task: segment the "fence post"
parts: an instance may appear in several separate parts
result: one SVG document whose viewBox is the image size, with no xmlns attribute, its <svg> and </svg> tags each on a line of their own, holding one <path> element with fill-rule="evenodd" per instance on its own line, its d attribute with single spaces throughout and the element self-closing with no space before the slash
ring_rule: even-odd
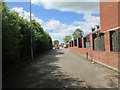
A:
<svg viewBox="0 0 120 90">
<path fill-rule="evenodd" d="M 84 44 L 84 37 L 82 37 L 82 47 L 83 49 L 85 45 Z"/>
<path fill-rule="evenodd" d="M 110 33 L 109 32 L 105 32 L 105 36 L 104 40 L 105 44 L 105 51 L 110 52 Z"/>
<path fill-rule="evenodd" d="M 78 49 L 80 45 L 78 44 L 80 44 L 79 41 L 80 43 L 80 38 L 77 38 L 77 47 Z"/>
<path fill-rule="evenodd" d="M 93 43 L 93 34 L 90 34 L 90 47 L 92 51 L 94 49 L 93 46 L 94 48 Z"/>
<path fill-rule="evenodd" d="M 75 47 L 75 40 L 73 40 L 73 47 Z"/>
</svg>

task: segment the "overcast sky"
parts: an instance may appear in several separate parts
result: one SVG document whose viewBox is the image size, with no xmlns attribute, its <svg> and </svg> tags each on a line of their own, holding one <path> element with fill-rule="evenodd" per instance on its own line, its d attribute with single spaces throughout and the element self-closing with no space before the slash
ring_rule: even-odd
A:
<svg viewBox="0 0 120 90">
<path fill-rule="evenodd" d="M 42 0 L 32 0 L 32 18 L 33 18 L 38 22 L 41 24 L 45 31 L 49 33 L 54 41 L 56 39 L 60 41 L 60 42 L 64 42 L 63 41 L 64 36 L 69 35 L 70 35 L 74 32 L 76 28 L 81 28 L 79 29 L 83 30 L 85 35 L 91 32 L 91 27 L 100 23 L 99 6 L 99 2 L 68 2 L 68 0 L 64 0 L 64 2 L 60 2 L 63 0 L 57 0 L 57 2 L 50 2 L 48 1 L 46 2 Z M 7 2 L 8 7 L 13 11 L 17 11 L 19 14 L 19 15 L 24 17 L 25 18 L 29 19 L 30 8 L 29 3 L 30 2 Z M 87 1 L 89 0 L 85 0 L 83 1 Z"/>
</svg>

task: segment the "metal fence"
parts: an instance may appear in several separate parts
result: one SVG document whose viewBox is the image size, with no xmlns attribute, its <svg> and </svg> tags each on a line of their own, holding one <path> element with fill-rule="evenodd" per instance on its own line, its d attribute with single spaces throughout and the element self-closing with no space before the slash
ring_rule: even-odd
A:
<svg viewBox="0 0 120 90">
<path fill-rule="evenodd" d="M 84 38 L 84 42 L 85 48 L 90 48 L 90 36 L 88 36 Z"/>
<path fill-rule="evenodd" d="M 86 41 L 85 44 L 86 48 L 90 48 L 90 41 Z"/>
</svg>

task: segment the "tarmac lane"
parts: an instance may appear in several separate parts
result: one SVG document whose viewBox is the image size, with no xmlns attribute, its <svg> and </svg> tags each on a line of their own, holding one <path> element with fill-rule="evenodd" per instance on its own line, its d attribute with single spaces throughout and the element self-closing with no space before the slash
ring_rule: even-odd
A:
<svg viewBox="0 0 120 90">
<path fill-rule="evenodd" d="M 117 86 L 117 81 L 112 81 L 107 77 L 111 75 L 110 74 L 100 67 L 89 62 L 84 58 L 69 51 L 69 49 L 66 49 L 63 48 L 59 49 L 54 49 L 49 51 L 45 53 L 41 56 L 36 59 L 36 60 L 25 67 L 22 68 L 15 73 L 7 77 L 3 78 L 3 88 L 64 88 L 62 89 L 69 88 L 76 88 L 76 90 L 79 90 L 79 88 L 116 88 Z M 111 83 L 115 85 L 113 85 L 109 84 Z"/>
</svg>

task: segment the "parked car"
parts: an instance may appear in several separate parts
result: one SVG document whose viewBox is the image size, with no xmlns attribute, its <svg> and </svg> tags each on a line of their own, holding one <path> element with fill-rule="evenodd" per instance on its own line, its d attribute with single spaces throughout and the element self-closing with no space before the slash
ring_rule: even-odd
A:
<svg viewBox="0 0 120 90">
<path fill-rule="evenodd" d="M 57 45 L 54 46 L 55 49 L 59 49 L 59 46 Z"/>
</svg>

